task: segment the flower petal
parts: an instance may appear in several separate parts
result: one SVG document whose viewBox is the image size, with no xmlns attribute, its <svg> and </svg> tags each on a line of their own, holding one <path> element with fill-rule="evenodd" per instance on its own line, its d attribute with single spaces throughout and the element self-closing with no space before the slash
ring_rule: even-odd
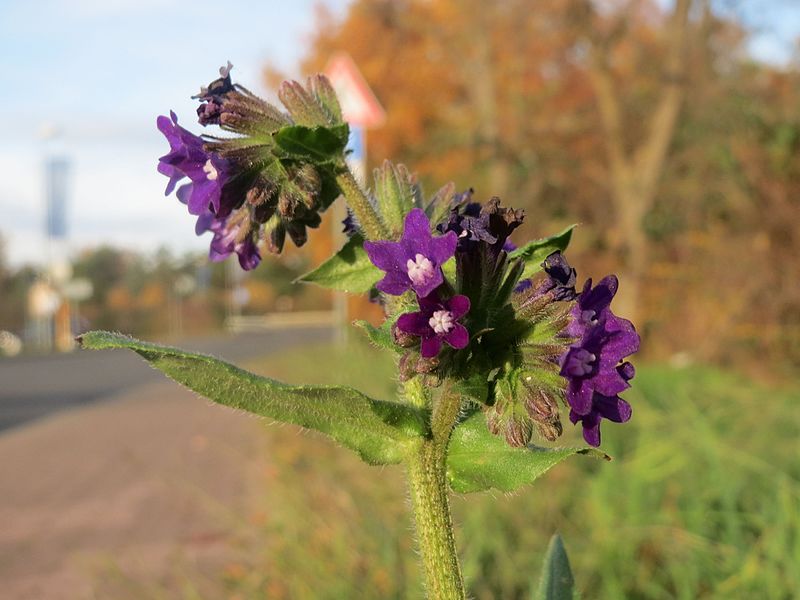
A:
<svg viewBox="0 0 800 600">
<path fill-rule="evenodd" d="M 437 266 L 434 271 L 431 277 L 420 284 L 415 285 L 413 284 L 410 286 L 416 291 L 418 295 L 424 297 L 429 295 L 443 283 L 443 275 L 440 267 Z"/>
<path fill-rule="evenodd" d="M 438 355 L 442 346 L 442 339 L 438 336 L 434 336 L 434 337 L 423 339 L 421 345 L 421 355 L 425 358 L 432 358 Z"/>
<path fill-rule="evenodd" d="M 629 420 L 632 415 L 632 409 L 628 402 L 616 396 L 610 397 L 599 394 L 595 394 L 593 401 L 594 406 L 593 410 L 603 417 L 617 423 L 623 423 Z"/>
<path fill-rule="evenodd" d="M 427 336 L 433 332 L 428 322 L 430 315 L 423 312 L 416 312 L 412 313 L 401 314 L 397 321 L 397 328 L 406 333 L 418 336 Z"/>
<path fill-rule="evenodd" d="M 423 254 L 427 255 L 428 244 L 432 236 L 429 221 L 424 211 L 419 208 L 414 208 L 407 214 L 404 224 L 404 229 L 400 244 L 408 251 L 418 252 L 419 249 L 426 250 Z"/>
<path fill-rule="evenodd" d="M 458 242 L 458 238 L 455 232 L 451 231 L 444 235 L 431 239 L 429 246 L 429 257 L 436 265 L 440 266 L 455 254 L 456 247 Z"/>
<path fill-rule="evenodd" d="M 468 297 L 463 295 L 456 295 L 451 298 L 445 303 L 446 307 L 451 313 L 455 320 L 459 319 L 468 313 L 470 306 L 470 301 Z"/>
<path fill-rule="evenodd" d="M 591 412 L 592 408 L 592 399 L 593 391 L 591 387 L 587 385 L 585 380 L 571 380 L 567 388 L 566 397 L 569 405 L 578 415 L 585 415 Z"/>
<path fill-rule="evenodd" d="M 449 333 L 444 336 L 444 340 L 452 347 L 456 349 L 461 349 L 467 346 L 469 342 L 469 334 L 467 329 L 463 325 L 456 323 L 453 329 Z"/>
<path fill-rule="evenodd" d="M 376 287 L 378 290 L 388 294 L 398 296 L 403 294 L 410 286 L 410 281 L 408 277 L 399 271 L 389 271 L 382 280 L 377 283 Z"/>
<path fill-rule="evenodd" d="M 601 443 L 601 439 L 600 426 L 601 420 L 600 416 L 595 413 L 591 413 L 582 419 L 583 435 L 585 441 L 593 447 L 599 447 Z"/>
<path fill-rule="evenodd" d="M 398 243 L 387 241 L 365 241 L 363 246 L 371 262 L 377 267 L 384 271 L 397 270 L 401 270 L 405 268 L 405 262 L 407 259 L 403 250 Z"/>
</svg>

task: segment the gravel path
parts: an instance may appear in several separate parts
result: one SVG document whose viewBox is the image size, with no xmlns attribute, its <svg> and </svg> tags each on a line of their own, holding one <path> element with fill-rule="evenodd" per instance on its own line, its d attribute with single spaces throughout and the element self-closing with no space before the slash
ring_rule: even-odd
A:
<svg viewBox="0 0 800 600">
<path fill-rule="evenodd" d="M 259 419 L 212 404 L 165 380 L 121 392 L 110 401 L 61 412 L 0 435 L 0 579 L 3 598 L 47 600 L 54 599 L 174 597 L 181 582 L 173 580 L 184 568 L 217 577 L 234 550 L 238 515 L 246 514 L 265 464 L 263 425 Z M 152 588 L 140 588 L 140 581 L 159 582 Z"/>
</svg>

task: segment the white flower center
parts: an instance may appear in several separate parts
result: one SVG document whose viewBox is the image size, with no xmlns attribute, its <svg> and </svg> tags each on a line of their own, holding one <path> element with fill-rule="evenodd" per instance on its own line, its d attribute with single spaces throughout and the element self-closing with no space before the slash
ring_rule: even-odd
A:
<svg viewBox="0 0 800 600">
<path fill-rule="evenodd" d="M 203 171 L 206 173 L 207 179 L 212 181 L 217 180 L 218 176 L 218 171 L 213 165 L 210 158 L 209 158 L 203 167 Z"/>
<path fill-rule="evenodd" d="M 409 277 L 413 285 L 422 285 L 432 278 L 434 274 L 434 267 L 432 262 L 426 257 L 419 253 L 417 253 L 414 260 L 408 259 L 406 266 Z"/>
<path fill-rule="evenodd" d="M 451 312 L 444 310 L 434 311 L 432 316 L 429 320 L 429 324 L 436 334 L 445 334 L 451 331 L 454 326 L 453 316 Z"/>
</svg>

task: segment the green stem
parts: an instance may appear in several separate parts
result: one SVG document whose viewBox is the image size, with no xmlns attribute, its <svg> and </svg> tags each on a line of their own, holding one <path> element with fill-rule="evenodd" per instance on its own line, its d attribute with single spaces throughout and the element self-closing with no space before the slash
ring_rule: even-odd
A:
<svg viewBox="0 0 800 600">
<path fill-rule="evenodd" d="M 465 591 L 455 543 L 449 503 L 446 469 L 447 446 L 452 429 L 458 414 L 460 399 L 457 394 L 449 394 L 446 387 L 433 410 L 431 424 L 433 437 L 420 443 L 407 459 L 408 480 L 418 541 L 425 575 L 428 597 L 437 600 L 465 600 Z"/>
<path fill-rule="evenodd" d="M 390 234 L 383 223 L 350 169 L 348 169 L 336 177 L 336 181 L 348 204 L 355 215 L 367 240 L 386 240 L 390 238 Z"/>
</svg>

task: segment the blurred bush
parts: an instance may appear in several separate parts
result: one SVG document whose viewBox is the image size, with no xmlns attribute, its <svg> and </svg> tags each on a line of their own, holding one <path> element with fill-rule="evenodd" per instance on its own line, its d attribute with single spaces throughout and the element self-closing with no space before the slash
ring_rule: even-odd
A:
<svg viewBox="0 0 800 600">
<path fill-rule="evenodd" d="M 454 498 L 454 512 L 470 595 L 479 599 L 530 599 L 549 536 L 556 530 L 563 534 L 584 599 L 791 598 L 800 587 L 796 566 L 800 560 L 800 471 L 796 443 L 800 420 L 796 409 L 800 389 L 765 387 L 726 372 L 703 367 L 641 367 L 630 396 L 635 418 L 623 427 L 608 427 L 604 432 L 604 449 L 617 459 L 611 463 L 577 459 L 555 469 L 534 486 L 514 495 L 485 494 Z M 319 436 L 298 434 L 294 427 L 268 427 L 266 437 L 272 465 L 264 475 L 263 499 L 240 534 L 240 558 L 223 574 L 228 593 L 237 598 L 418 598 L 421 587 L 400 470 L 373 470 Z M 262 372 L 291 381 L 347 382 L 382 397 L 391 397 L 391 364 L 360 345 L 338 350 L 324 346 L 274 357 L 260 364 Z M 570 429 L 563 443 L 578 443 L 577 435 Z"/>
</svg>

